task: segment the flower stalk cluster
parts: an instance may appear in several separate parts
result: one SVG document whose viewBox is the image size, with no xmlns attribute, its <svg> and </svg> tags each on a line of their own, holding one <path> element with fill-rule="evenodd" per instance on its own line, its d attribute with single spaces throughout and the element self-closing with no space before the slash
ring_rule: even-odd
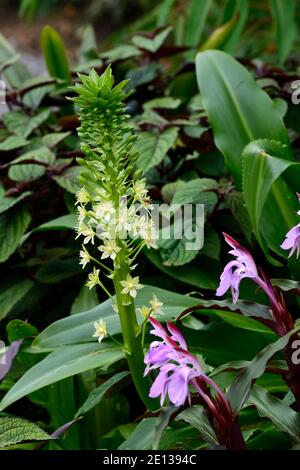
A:
<svg viewBox="0 0 300 470">
<path fill-rule="evenodd" d="M 82 241 L 82 248 L 80 252 L 80 263 L 84 269 L 92 264 L 93 268 L 88 277 L 87 285 L 90 289 L 99 285 L 109 297 L 111 294 L 105 284 L 105 276 L 112 280 L 116 297 L 116 309 L 119 315 L 122 329 L 125 350 L 133 379 L 138 392 L 147 406 L 151 408 L 155 407 L 155 402 L 148 397 L 148 391 L 152 381 L 143 377 L 143 352 L 141 342 L 141 330 L 137 321 L 134 301 L 138 290 L 142 288 L 138 276 L 132 275 L 136 265 L 136 258 L 141 249 L 155 247 L 156 230 L 150 215 L 150 200 L 146 186 L 146 181 L 136 169 L 136 160 L 138 155 L 134 148 L 135 136 L 133 130 L 128 124 L 128 117 L 125 112 L 124 100 L 127 96 L 124 91 L 126 80 L 114 87 L 114 80 L 109 66 L 100 77 L 94 70 L 87 76 L 79 74 L 80 82 L 73 89 L 78 95 L 71 99 L 79 106 L 80 125 L 78 132 L 84 157 L 77 160 L 82 168 L 79 180 L 81 187 L 77 195 L 78 218 L 77 235 Z M 90 255 L 89 244 L 99 251 L 99 256 Z M 100 331 L 97 338 L 104 337 L 101 333 L 103 324 Z"/>
</svg>

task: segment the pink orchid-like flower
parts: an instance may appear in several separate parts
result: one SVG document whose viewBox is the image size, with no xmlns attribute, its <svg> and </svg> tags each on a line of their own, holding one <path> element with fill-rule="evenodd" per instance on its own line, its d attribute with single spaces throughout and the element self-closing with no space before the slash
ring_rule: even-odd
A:
<svg viewBox="0 0 300 470">
<path fill-rule="evenodd" d="M 144 375 L 147 375 L 150 371 L 159 369 L 159 372 L 150 390 L 149 396 L 152 398 L 160 397 L 161 407 L 168 396 L 171 403 L 178 407 L 184 404 L 186 401 L 191 402 L 190 386 L 192 386 L 199 394 L 210 410 L 214 415 L 218 414 L 217 408 L 207 389 L 207 384 L 215 390 L 218 403 L 222 403 L 227 413 L 230 414 L 230 407 L 221 390 L 210 378 L 206 376 L 201 366 L 195 356 L 189 352 L 184 338 L 181 332 L 174 324 L 167 322 L 168 333 L 164 327 L 154 318 L 149 317 L 149 320 L 153 327 L 150 333 L 162 339 L 162 341 L 155 341 L 151 343 L 149 350 L 145 357 L 145 361 L 146 367 Z"/>
<path fill-rule="evenodd" d="M 285 250 L 290 250 L 289 257 L 291 257 L 296 251 L 296 256 L 298 259 L 300 252 L 300 223 L 299 223 L 287 232 L 286 237 L 286 238 L 281 245 L 281 248 Z M 300 193 L 297 193 L 297 196 L 300 203 Z M 300 211 L 298 211 L 297 214 L 300 215 Z"/>
<path fill-rule="evenodd" d="M 240 283 L 243 278 L 249 278 L 251 279 L 265 289 L 265 283 L 260 277 L 254 260 L 250 253 L 233 238 L 225 233 L 223 233 L 225 240 L 233 249 L 228 252 L 237 258 L 229 262 L 225 267 L 220 278 L 220 284 L 216 292 L 216 296 L 222 296 L 231 287 L 233 302 L 236 303 L 239 296 L 239 289 Z"/>
</svg>

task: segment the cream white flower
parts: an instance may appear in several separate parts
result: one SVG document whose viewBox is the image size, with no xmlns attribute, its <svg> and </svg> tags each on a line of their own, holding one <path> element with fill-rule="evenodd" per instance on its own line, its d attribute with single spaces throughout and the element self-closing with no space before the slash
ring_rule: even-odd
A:
<svg viewBox="0 0 300 470">
<path fill-rule="evenodd" d="M 113 260 L 115 259 L 118 253 L 121 249 L 116 243 L 114 240 L 110 240 L 106 241 L 105 239 L 103 246 L 102 244 L 98 249 L 102 252 L 102 254 L 101 259 L 110 258 Z"/>
<path fill-rule="evenodd" d="M 151 308 L 148 307 L 144 305 L 142 306 L 141 307 L 136 309 L 137 313 L 139 313 L 142 317 L 147 318 L 149 315 L 151 311 Z"/>
<path fill-rule="evenodd" d="M 124 289 L 120 292 L 123 294 L 128 294 L 132 297 L 135 298 L 137 294 L 137 290 L 143 288 L 143 287 L 144 286 L 139 283 L 139 278 L 138 276 L 134 277 L 128 274 L 126 280 L 120 281 L 123 288 Z"/>
<path fill-rule="evenodd" d="M 77 229 L 77 235 L 76 239 L 80 237 L 80 236 L 84 236 L 85 237 L 83 243 L 86 244 L 90 242 L 91 241 L 93 245 L 94 243 L 95 231 L 91 228 L 93 227 L 88 226 L 83 223 L 80 223 Z"/>
<path fill-rule="evenodd" d="M 76 205 L 79 204 L 86 204 L 91 201 L 90 195 L 86 189 L 87 188 L 81 188 L 78 192 L 76 196 Z"/>
<path fill-rule="evenodd" d="M 136 216 L 133 221 L 130 228 L 131 228 L 131 232 L 134 238 L 136 237 L 140 237 L 143 238 L 142 234 L 145 232 L 145 227 L 147 223 L 147 219 L 145 215 L 141 215 L 143 216 Z"/>
<path fill-rule="evenodd" d="M 102 220 L 102 219 L 107 222 L 108 222 L 113 218 L 115 217 L 115 209 L 113 204 L 110 200 L 106 202 L 101 202 L 93 207 L 97 219 Z"/>
<path fill-rule="evenodd" d="M 148 249 L 149 248 L 157 248 L 156 239 L 157 241 L 158 236 L 157 231 L 151 219 L 148 219 L 146 227 L 144 229 L 141 234 L 141 238 L 143 238 Z"/>
<path fill-rule="evenodd" d="M 97 270 L 94 266 L 93 272 L 88 275 L 88 279 L 89 279 L 86 284 L 87 288 L 88 286 L 90 290 L 91 289 L 98 284 L 100 284 L 99 275 L 100 271 L 99 269 Z"/>
<path fill-rule="evenodd" d="M 79 257 L 80 255 L 80 260 L 79 264 L 81 264 L 83 268 L 83 270 L 90 261 L 90 256 L 88 252 L 87 251 L 84 246 L 81 247 L 84 249 L 80 250 Z"/>
<path fill-rule="evenodd" d="M 159 299 L 153 294 L 152 300 L 149 302 L 151 307 L 151 309 L 154 314 L 158 314 L 162 312 L 163 302 L 159 301 Z"/>
<path fill-rule="evenodd" d="M 136 200 L 142 201 L 146 196 L 147 196 L 148 192 L 146 188 L 146 183 L 144 179 L 142 180 L 138 180 L 134 182 L 132 189 L 135 201 Z"/>
<path fill-rule="evenodd" d="M 78 209 L 78 222 L 79 224 L 83 224 L 84 220 L 87 216 L 87 212 L 85 208 L 85 207 L 82 206 L 78 206 L 77 211 Z"/>
<path fill-rule="evenodd" d="M 93 335 L 93 337 L 98 337 L 98 342 L 100 343 L 107 334 L 107 329 L 106 322 L 102 319 L 98 320 L 100 321 L 95 321 L 94 324 L 95 331 Z"/>
</svg>

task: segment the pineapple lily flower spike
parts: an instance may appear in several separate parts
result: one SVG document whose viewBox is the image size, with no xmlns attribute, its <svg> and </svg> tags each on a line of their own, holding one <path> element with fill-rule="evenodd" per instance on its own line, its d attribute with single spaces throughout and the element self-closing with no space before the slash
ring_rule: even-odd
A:
<svg viewBox="0 0 300 470">
<path fill-rule="evenodd" d="M 135 167 L 138 155 L 134 148 L 135 136 L 132 128 L 127 123 L 128 117 L 125 112 L 124 100 L 127 96 L 124 91 L 127 80 L 114 87 L 114 80 L 109 66 L 100 77 L 93 69 L 88 76 L 79 74 L 80 82 L 73 89 L 78 95 L 71 98 L 79 108 L 80 125 L 78 133 L 84 158 L 77 159 L 82 168 L 79 178 L 80 188 L 77 194 L 78 218 L 77 237 L 83 240 L 80 261 L 83 267 L 96 264 L 90 273 L 87 285 L 90 289 L 97 285 L 103 289 L 107 295 L 112 296 L 105 285 L 105 275 L 112 280 L 116 297 L 115 309 L 119 314 L 124 344 L 124 349 L 135 386 L 145 405 L 151 409 L 157 409 L 156 401 L 149 398 L 148 391 L 152 383 L 149 377 L 143 378 L 143 361 L 144 357 L 141 340 L 141 330 L 137 321 L 134 301 L 138 290 L 142 288 L 138 276 L 131 275 L 135 267 L 135 258 L 143 247 L 155 247 L 156 231 L 149 213 L 150 200 L 145 181 Z M 99 250 L 99 255 L 92 256 L 87 247 L 88 243 L 94 245 L 94 250 Z M 96 324 L 96 335 L 101 341 L 104 336 Z"/>
<path fill-rule="evenodd" d="M 239 426 L 232 412 L 230 404 L 219 386 L 208 376 L 204 372 L 196 357 L 188 351 L 186 342 L 181 332 L 174 324 L 167 322 L 168 331 L 154 318 L 148 317 L 153 329 L 150 333 L 162 341 L 152 341 L 148 352 L 145 357 L 145 377 L 151 372 L 159 371 L 149 393 L 152 398 L 160 397 L 161 407 L 168 396 L 170 402 L 176 407 L 180 407 L 186 404 L 191 405 L 192 398 L 191 391 L 196 395 L 205 409 L 218 438 L 220 445 L 230 448 L 245 449 L 245 444 Z"/>
<path fill-rule="evenodd" d="M 296 256 L 298 259 L 300 252 L 300 223 L 287 232 L 289 233 L 286 234 L 286 238 L 280 247 L 285 250 L 290 250 L 289 258 L 290 257 L 296 252 Z M 300 203 L 300 194 L 298 193 L 297 194 L 298 200 Z M 297 214 L 300 215 L 300 211 L 298 211 Z"/>
</svg>

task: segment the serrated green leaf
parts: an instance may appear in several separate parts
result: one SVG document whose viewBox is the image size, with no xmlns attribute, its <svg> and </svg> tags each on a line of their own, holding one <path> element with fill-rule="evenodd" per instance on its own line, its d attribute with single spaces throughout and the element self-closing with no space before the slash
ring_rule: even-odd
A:
<svg viewBox="0 0 300 470">
<path fill-rule="evenodd" d="M 161 31 L 152 38 L 140 35 L 135 36 L 132 38 L 132 42 L 137 48 L 146 50 L 150 52 L 155 53 L 162 46 L 172 29 L 172 27 L 167 27 Z"/>
<path fill-rule="evenodd" d="M 50 435 L 40 428 L 35 424 L 20 418 L 10 417 L 0 417 L 0 448 L 2 448 L 25 441 L 48 440 L 53 438 Z"/>
<path fill-rule="evenodd" d="M 29 291 L 33 285 L 33 281 L 28 279 L 17 283 L 12 285 L 5 290 L 0 293 L 0 320 L 2 320 L 12 309 Z"/>
<path fill-rule="evenodd" d="M 52 149 L 56 147 L 60 142 L 70 135 L 70 132 L 56 132 L 48 134 L 47 134 L 42 137 L 42 141 L 43 145 L 44 145 L 50 149 Z"/>
<path fill-rule="evenodd" d="M 78 190 L 78 177 L 80 173 L 80 168 L 79 166 L 75 166 L 73 167 L 67 168 L 61 175 L 55 176 L 52 178 L 55 180 L 57 184 L 67 191 L 72 194 L 76 194 Z"/>
<path fill-rule="evenodd" d="M 108 61 L 112 63 L 119 60 L 123 60 L 131 58 L 136 57 L 142 54 L 140 50 L 137 47 L 129 45 L 122 45 L 114 48 L 110 50 L 106 51 L 101 54 L 100 53 L 100 57 L 106 58 Z"/>
<path fill-rule="evenodd" d="M 23 147 L 29 143 L 25 138 L 19 135 L 12 135 L 14 136 L 10 136 L 0 143 L 0 151 L 8 151 L 17 149 Z"/>
<path fill-rule="evenodd" d="M 160 237 L 157 241 L 157 245 L 164 265 L 169 266 L 181 266 L 193 260 L 197 255 L 203 246 L 204 238 L 204 217 L 198 216 L 200 217 L 194 219 L 184 218 L 184 220 L 176 218 L 172 226 L 161 229 L 160 233 Z"/>
<path fill-rule="evenodd" d="M 215 193 L 209 190 L 215 190 L 218 188 L 218 184 L 215 180 L 208 178 L 197 178 L 187 182 L 183 185 L 179 186 L 176 190 L 174 196 L 172 200 L 172 204 L 205 204 L 205 211 L 211 212 L 214 206 L 217 202 L 217 197 Z"/>
<path fill-rule="evenodd" d="M 11 209 L 0 215 L 0 262 L 4 262 L 11 256 L 18 246 L 20 242 L 22 237 L 26 230 L 31 220 L 31 217 L 29 213 L 25 208 L 21 207 L 17 207 Z"/>
<path fill-rule="evenodd" d="M 33 181 L 41 177 L 45 174 L 47 166 L 53 165 L 55 161 L 55 154 L 46 147 L 40 147 L 40 148 L 27 152 L 16 159 L 12 161 L 12 165 L 9 169 L 8 174 L 9 178 L 15 181 Z M 26 163 L 22 164 L 21 162 L 25 160 L 32 160 L 41 163 Z"/>
<path fill-rule="evenodd" d="M 32 193 L 28 191 L 24 191 L 20 196 L 16 197 L 6 197 L 1 195 L 3 194 L 0 194 L 0 214 L 6 211 L 11 208 L 25 198 L 31 194 Z"/>
<path fill-rule="evenodd" d="M 151 168 L 157 165 L 163 160 L 167 153 L 172 147 L 177 139 L 178 133 L 178 129 L 173 127 L 167 129 L 161 133 L 147 132 L 143 132 L 139 134 L 138 139 L 136 145 L 137 150 L 139 153 L 139 157 L 137 161 L 137 166 L 145 172 Z"/>
</svg>

